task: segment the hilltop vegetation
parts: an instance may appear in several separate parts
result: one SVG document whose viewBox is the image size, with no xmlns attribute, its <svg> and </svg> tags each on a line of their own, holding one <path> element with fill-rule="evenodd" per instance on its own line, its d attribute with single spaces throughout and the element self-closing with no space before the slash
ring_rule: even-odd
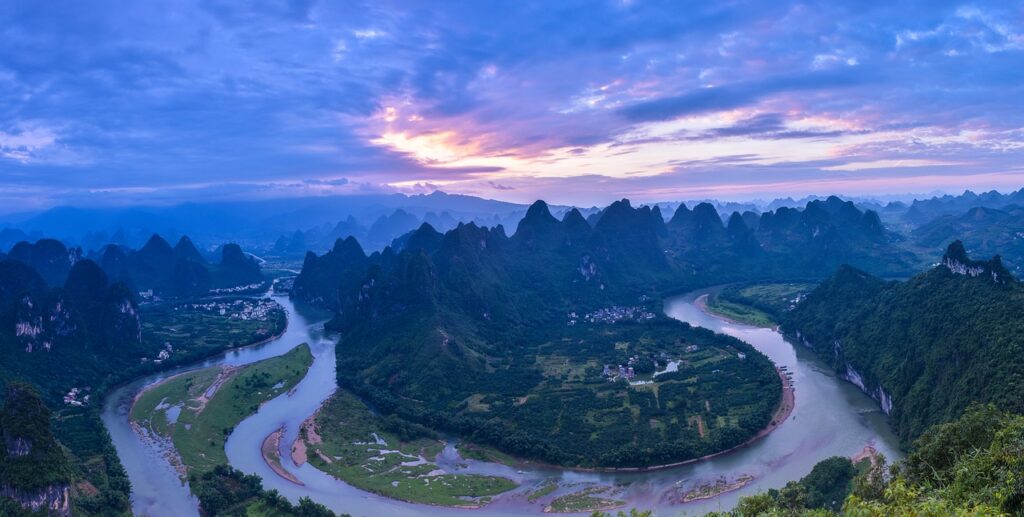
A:
<svg viewBox="0 0 1024 517">
<path fill-rule="evenodd" d="M 70 516 L 69 495 L 73 472 L 65 453 L 54 436 L 51 427 L 51 413 L 34 389 L 25 383 L 13 382 L 7 385 L 0 417 L 0 499 L 11 498 L 32 510 Z"/>
<path fill-rule="evenodd" d="M 297 505 L 292 504 L 275 490 L 264 490 L 260 476 L 249 475 L 225 465 L 219 465 L 210 470 L 190 478 L 190 488 L 199 500 L 202 514 L 207 517 L 337 517 L 335 513 L 306 497 L 301 498 Z M 348 517 L 347 513 L 339 517 Z"/>
<path fill-rule="evenodd" d="M 1004 410 L 1024 412 L 1020 391 L 1024 386 L 1024 319 L 1024 287 L 1008 273 L 997 256 L 989 261 L 969 260 L 961 243 L 951 243 L 940 265 L 904 282 L 886 282 L 847 266 L 812 291 L 785 321 L 783 328 L 795 341 L 811 348 L 848 380 L 861 386 L 889 412 L 900 438 L 908 443 L 919 436 L 930 426 L 955 419 L 971 402 L 992 402 Z"/>
</svg>

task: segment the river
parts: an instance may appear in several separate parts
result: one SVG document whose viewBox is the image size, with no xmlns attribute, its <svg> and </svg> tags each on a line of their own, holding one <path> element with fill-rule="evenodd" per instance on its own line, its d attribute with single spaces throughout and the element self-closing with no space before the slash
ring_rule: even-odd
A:
<svg viewBox="0 0 1024 517">
<path fill-rule="evenodd" d="M 598 473 L 527 467 L 517 470 L 502 465 L 462 460 L 450 445 L 436 463 L 451 472 L 503 475 L 523 484 L 520 488 L 497 497 L 490 505 L 478 510 L 450 509 L 405 503 L 363 492 L 327 475 L 307 464 L 296 468 L 287 452 L 301 424 L 335 389 L 335 342 L 324 335 L 320 324 L 285 297 L 274 297 L 289 312 L 289 325 L 284 335 L 268 344 L 235 350 L 192 366 L 143 378 L 114 390 L 105 402 L 103 418 L 133 485 L 132 502 L 134 513 L 157 517 L 197 515 L 196 502 L 163 457 L 164 451 L 139 437 L 128 423 L 128 406 L 139 391 L 178 372 L 220 364 L 240 365 L 279 355 L 304 342 L 309 342 L 315 359 L 308 374 L 293 391 L 266 403 L 257 413 L 239 424 L 229 438 L 225 449 L 232 467 L 262 476 L 266 489 L 275 489 L 294 502 L 304 495 L 331 508 L 357 516 L 391 515 L 398 516 L 456 515 L 505 516 L 542 513 L 542 505 L 527 502 L 526 492 L 545 479 L 557 479 L 563 484 L 590 483 L 622 486 L 618 499 L 625 499 L 630 506 L 696 514 L 733 507 L 739 497 L 781 486 L 808 473 L 816 462 L 831 456 L 852 456 L 869 444 L 890 459 L 900 457 L 896 439 L 876 403 L 850 384 L 842 380 L 809 351 L 790 344 L 775 330 L 731 323 L 704 313 L 694 302 L 703 291 L 666 299 L 664 310 L 670 317 L 745 340 L 791 373 L 795 390 L 795 407 L 790 418 L 775 431 L 744 448 L 701 462 L 653 472 Z M 730 479 L 743 475 L 755 477 L 747 487 L 710 499 L 677 505 L 667 501 L 664 496 L 680 482 L 687 487 L 724 476 Z M 305 484 L 299 486 L 275 474 L 264 461 L 259 450 L 264 437 L 284 425 L 286 433 L 281 442 L 283 466 Z"/>
</svg>

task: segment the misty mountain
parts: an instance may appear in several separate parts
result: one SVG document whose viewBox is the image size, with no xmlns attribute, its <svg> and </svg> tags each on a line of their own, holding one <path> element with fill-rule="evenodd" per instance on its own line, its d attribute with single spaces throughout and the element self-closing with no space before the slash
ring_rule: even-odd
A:
<svg viewBox="0 0 1024 517">
<path fill-rule="evenodd" d="M 962 241 L 964 245 L 971 253 L 986 256 L 1001 255 L 1008 267 L 1017 272 L 1024 266 L 1024 208 L 1018 205 L 1009 205 L 999 209 L 979 206 L 971 209 L 962 214 L 941 216 L 914 229 L 911 234 L 911 239 L 918 245 L 925 248 L 939 249 L 956 240 Z"/>
<path fill-rule="evenodd" d="M 962 214 L 973 208 L 978 207 L 1001 209 L 1011 205 L 1017 205 L 1024 206 L 1024 189 L 1004 194 L 994 190 L 978 194 L 970 190 L 958 195 L 947 195 L 918 200 L 912 202 L 902 218 L 906 222 L 915 225 L 922 225 L 943 216 L 956 215 Z"/>
<path fill-rule="evenodd" d="M 260 267 L 256 260 L 244 253 L 238 244 L 228 243 L 219 248 L 219 261 L 211 263 L 196 248 L 188 236 L 182 236 L 173 248 L 161 235 L 155 234 L 138 250 L 111 243 L 90 255 L 101 267 L 108 276 L 124 282 L 137 292 L 153 290 L 153 294 L 165 297 L 188 297 L 204 295 L 212 289 L 226 289 L 263 284 L 264 280 Z"/>
<path fill-rule="evenodd" d="M 417 218 L 416 224 L 406 223 L 403 231 L 379 238 L 381 248 L 394 238 L 414 228 L 428 217 L 444 228 L 451 221 L 485 220 L 493 223 L 495 218 L 520 217 L 527 207 L 522 205 L 467 196 L 436 192 L 428 195 L 377 194 L 191 203 L 169 206 L 104 207 L 100 208 L 58 207 L 39 213 L 9 215 L 12 230 L 49 236 L 93 250 L 110 242 L 137 248 L 143 246 L 152 234 L 157 233 L 174 239 L 187 233 L 196 243 L 215 243 L 233 241 L 262 249 L 271 249 L 281 236 L 325 226 L 365 238 L 366 234 L 356 234 L 356 227 L 336 228 L 339 223 L 356 221 L 367 229 L 384 217 L 383 227 L 404 228 L 400 221 L 388 222 L 398 210 Z"/>
</svg>

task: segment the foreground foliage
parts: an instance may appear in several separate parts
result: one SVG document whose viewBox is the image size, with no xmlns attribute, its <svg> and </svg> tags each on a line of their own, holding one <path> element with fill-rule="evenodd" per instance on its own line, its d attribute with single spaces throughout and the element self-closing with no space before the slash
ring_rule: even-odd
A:
<svg viewBox="0 0 1024 517">
<path fill-rule="evenodd" d="M 1024 416 L 1000 411 L 993 406 L 973 405 L 958 420 L 930 428 L 914 443 L 912 452 L 902 461 L 887 469 L 883 458 L 877 458 L 864 466 L 856 476 L 851 476 L 853 467 L 846 458 L 831 458 L 816 465 L 810 474 L 798 482 L 791 482 L 783 489 L 743 498 L 733 511 L 716 515 L 733 517 L 841 515 L 855 517 L 909 516 L 922 517 L 958 516 L 999 516 L 1024 514 Z"/>
<path fill-rule="evenodd" d="M 337 515 L 322 505 L 315 503 L 308 498 L 302 498 L 296 506 L 292 504 L 275 490 L 267 491 L 262 488 L 261 477 L 254 475 L 247 475 L 226 465 L 220 465 L 199 475 L 193 474 L 190 479 L 190 487 L 199 500 L 202 513 L 205 517 L 272 517 L 333 517 Z M 347 517 L 346 513 L 338 517 Z"/>
</svg>

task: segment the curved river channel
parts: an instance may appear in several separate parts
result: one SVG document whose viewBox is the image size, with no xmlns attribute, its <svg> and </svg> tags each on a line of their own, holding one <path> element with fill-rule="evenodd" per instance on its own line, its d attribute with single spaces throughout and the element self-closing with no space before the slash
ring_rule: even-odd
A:
<svg viewBox="0 0 1024 517">
<path fill-rule="evenodd" d="M 792 374 L 796 405 L 789 419 L 770 434 L 741 449 L 704 461 L 657 471 L 620 473 L 598 473 L 526 466 L 517 469 L 501 465 L 461 459 L 451 444 L 436 461 L 440 468 L 453 472 L 503 475 L 522 484 L 518 489 L 501 495 L 483 509 L 452 509 L 400 502 L 358 490 L 306 464 L 297 468 L 288 451 L 301 425 L 335 389 L 335 341 L 326 336 L 313 313 L 296 307 L 285 295 L 274 297 L 288 312 L 289 324 L 283 336 L 266 344 L 237 349 L 193 365 L 141 378 L 115 389 L 106 399 L 102 417 L 132 483 L 132 504 L 135 514 L 151 516 L 198 516 L 197 503 L 166 460 L 160 446 L 141 438 L 129 425 L 128 412 L 136 395 L 144 388 L 183 371 L 217 365 L 241 365 L 283 354 L 300 343 L 309 343 L 315 359 L 308 374 L 293 391 L 268 402 L 258 412 L 238 425 L 227 441 L 226 452 L 232 467 L 262 476 L 264 488 L 275 489 L 294 502 L 306 496 L 337 511 L 359 516 L 391 515 L 396 516 L 458 515 L 462 517 L 542 514 L 544 505 L 527 501 L 527 493 L 546 479 L 556 479 L 571 492 L 588 483 L 620 486 L 621 492 L 614 497 L 640 508 L 699 515 L 707 511 L 731 509 L 742 496 L 782 486 L 807 474 L 816 462 L 831 456 L 853 456 L 869 444 L 891 460 L 900 457 L 896 440 L 877 404 L 850 384 L 836 377 L 832 370 L 806 350 L 792 345 L 774 330 L 731 323 L 704 313 L 694 302 L 704 291 L 666 299 L 664 312 L 673 318 L 745 340 Z M 732 480 L 745 474 L 755 478 L 745 487 L 713 498 L 682 504 L 672 502 L 665 496 L 679 486 L 690 487 L 722 477 Z M 265 437 L 283 426 L 286 432 L 281 442 L 281 465 L 305 484 L 297 485 L 272 472 L 263 459 L 260 448 Z"/>
</svg>

